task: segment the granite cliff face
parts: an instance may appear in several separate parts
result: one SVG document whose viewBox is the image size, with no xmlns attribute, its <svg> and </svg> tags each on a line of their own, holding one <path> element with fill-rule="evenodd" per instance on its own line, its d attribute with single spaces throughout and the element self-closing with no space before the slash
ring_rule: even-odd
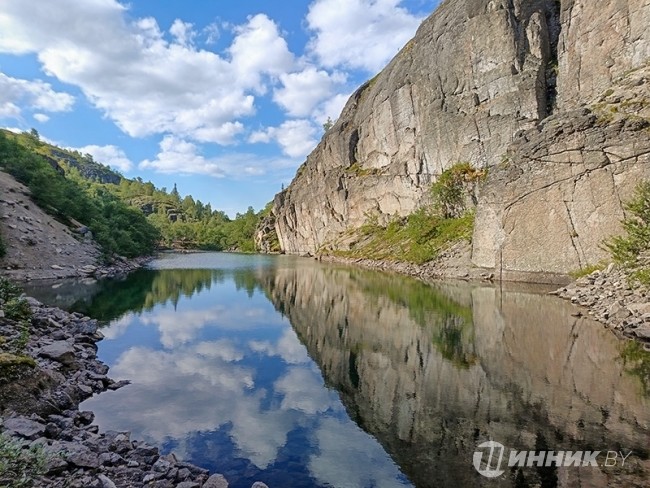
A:
<svg viewBox="0 0 650 488">
<path fill-rule="evenodd" d="M 292 184 L 274 200 L 275 229 L 283 251 L 291 253 L 313 253 L 336 246 L 345 246 L 345 233 L 362 225 L 371 214 L 384 221 L 393 215 L 406 216 L 428 201 L 428 189 L 439 173 L 460 161 L 468 161 L 477 167 L 496 167 L 507 158 L 526 172 L 548 170 L 536 164 L 541 150 L 553 155 L 553 161 L 570 173 L 584 173 L 570 152 L 564 151 L 563 124 L 573 133 L 582 130 L 584 113 L 575 110 L 592 108 L 614 83 L 625 84 L 625 75 L 646 65 L 650 57 L 650 1 L 646 0 L 618 0 L 604 4 L 582 0 L 447 0 L 422 24 L 416 35 L 381 73 L 358 89 L 348 102 L 336 124 L 329 130 L 298 172 Z M 606 139 L 632 150 L 624 164 L 629 169 L 645 149 L 634 145 L 643 137 L 643 124 L 612 134 L 606 123 L 592 123 L 588 151 L 603 149 Z M 629 189 L 595 183 L 593 188 L 606 200 L 619 200 L 614 207 L 582 211 L 604 226 L 602 233 L 584 237 L 583 247 L 598 247 L 594 239 L 617 228 L 622 212 L 619 196 L 627 194 Z M 578 250 L 571 259 L 558 261 L 551 252 L 537 263 L 504 260 L 505 270 L 565 272 L 599 255 Z M 494 242 L 488 242 L 485 249 L 475 244 L 476 265 L 494 267 Z M 498 188 L 487 181 L 486 200 L 479 201 L 479 215 L 481 206 L 494 206 Z M 481 231 L 494 233 L 480 242 L 503 239 L 497 231 L 513 224 L 506 220 Z M 622 87 L 640 96 L 649 89 L 644 76 L 639 85 Z M 521 144 L 521 134 L 537 131 L 536 143 Z M 557 239 L 565 242 L 574 230 L 559 228 Z M 618 178 L 631 181 L 639 176 L 637 168 L 636 173 Z M 524 186 L 508 189 L 514 195 L 525 190 Z M 555 125 L 554 130 L 547 130 L 549 116 Z M 537 212 L 545 214 L 552 210 L 541 208 Z M 582 206 L 580 196 L 572 204 Z"/>
</svg>

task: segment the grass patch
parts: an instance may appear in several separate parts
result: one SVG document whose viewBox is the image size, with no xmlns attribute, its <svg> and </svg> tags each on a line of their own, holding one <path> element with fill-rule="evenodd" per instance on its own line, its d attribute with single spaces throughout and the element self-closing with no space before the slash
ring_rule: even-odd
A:
<svg viewBox="0 0 650 488">
<path fill-rule="evenodd" d="M 444 218 L 429 210 L 421 209 L 406 218 L 395 218 L 384 226 L 379 225 L 375 216 L 371 218 L 357 231 L 362 237 L 359 243 L 353 249 L 346 251 L 335 251 L 336 255 L 347 257 L 394 261 L 411 262 L 421 264 L 435 259 L 439 253 L 454 243 L 463 240 L 471 240 L 474 223 L 474 212 L 468 212 L 458 218 Z"/>
<path fill-rule="evenodd" d="M 607 262 L 602 261 L 598 263 L 593 265 L 588 265 L 580 269 L 572 271 L 568 274 L 575 279 L 578 279 L 588 275 L 596 271 L 601 271 L 607 267 Z"/>
</svg>

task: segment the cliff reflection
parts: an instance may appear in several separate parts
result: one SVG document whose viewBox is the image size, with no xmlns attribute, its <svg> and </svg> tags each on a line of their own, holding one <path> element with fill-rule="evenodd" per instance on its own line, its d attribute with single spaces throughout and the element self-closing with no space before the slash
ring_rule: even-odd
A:
<svg viewBox="0 0 650 488">
<path fill-rule="evenodd" d="M 305 266 L 272 270 L 259 275 L 268 297 L 290 322 L 320 368 L 327 384 L 337 388 L 351 417 L 368 432 L 376 436 L 410 479 L 420 487 L 439 486 L 646 486 L 650 466 L 647 460 L 650 437 L 650 403 L 638 378 L 628 373 L 621 359 L 620 343 L 599 325 L 587 319 L 571 317 L 572 306 L 552 297 L 529 293 L 468 286 L 429 286 L 409 279 L 345 268 Z M 622 450 L 635 452 L 623 468 L 526 468 L 510 471 L 497 481 L 481 477 L 471 466 L 476 445 L 489 438 L 519 450 Z"/>
</svg>

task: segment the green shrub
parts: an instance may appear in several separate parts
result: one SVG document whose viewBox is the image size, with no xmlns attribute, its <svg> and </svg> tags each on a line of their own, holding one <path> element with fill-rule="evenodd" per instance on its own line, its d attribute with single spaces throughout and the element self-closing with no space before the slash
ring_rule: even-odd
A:
<svg viewBox="0 0 650 488">
<path fill-rule="evenodd" d="M 20 296 L 22 292 L 20 288 L 5 278 L 0 277 L 0 299 L 3 303 Z"/>
<path fill-rule="evenodd" d="M 12 320 L 19 321 L 26 321 L 31 319 L 32 313 L 31 308 L 27 301 L 21 298 L 12 298 L 3 304 L 3 307 L 6 317 Z"/>
<path fill-rule="evenodd" d="M 444 218 L 459 218 L 467 209 L 465 205 L 465 197 L 467 193 L 471 191 L 471 186 L 486 177 L 486 170 L 480 170 L 473 167 L 467 162 L 459 162 L 441 173 L 437 180 L 432 186 L 431 192 L 434 201 L 434 205 Z"/>
<path fill-rule="evenodd" d="M 632 199 L 624 206 L 631 215 L 623 220 L 624 235 L 614 237 L 605 243 L 615 261 L 625 267 L 628 271 L 632 280 L 646 286 L 650 285 L 650 182 L 642 182 L 638 186 Z"/>
<path fill-rule="evenodd" d="M 39 446 L 27 446 L 25 442 L 12 439 L 4 434 L 0 434 L 0 486 L 8 488 L 27 488 L 35 486 L 36 478 L 45 473 L 47 461 L 47 457 L 44 452 L 43 448 Z"/>
</svg>

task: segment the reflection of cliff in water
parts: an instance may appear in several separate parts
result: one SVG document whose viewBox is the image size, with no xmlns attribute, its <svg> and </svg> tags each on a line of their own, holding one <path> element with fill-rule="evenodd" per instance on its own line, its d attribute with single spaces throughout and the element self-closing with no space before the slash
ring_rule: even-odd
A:
<svg viewBox="0 0 650 488">
<path fill-rule="evenodd" d="M 297 269 L 278 269 L 261 277 L 267 295 L 288 318 L 322 371 L 327 383 L 337 388 L 352 417 L 369 432 L 376 436 L 417 486 L 645 486 L 648 470 L 647 452 L 650 433 L 650 401 L 641 394 L 640 380 L 624 371 L 617 340 L 598 324 L 571 316 L 572 306 L 553 297 L 476 287 L 430 287 L 413 280 L 352 269 L 308 266 Z M 629 461 L 625 469 L 602 470 L 593 467 L 510 471 L 498 481 L 480 477 L 472 468 L 472 455 L 477 444 L 490 438 L 515 449 L 591 450 L 633 450 L 641 456 Z"/>
</svg>

